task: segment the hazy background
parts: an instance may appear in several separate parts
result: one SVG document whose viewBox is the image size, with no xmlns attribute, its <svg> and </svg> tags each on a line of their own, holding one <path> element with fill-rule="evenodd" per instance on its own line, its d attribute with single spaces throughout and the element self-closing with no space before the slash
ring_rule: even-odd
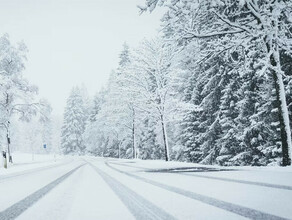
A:
<svg viewBox="0 0 292 220">
<path fill-rule="evenodd" d="M 88 89 L 91 96 L 105 84 L 112 69 L 117 67 L 119 54 L 125 41 L 131 46 L 135 46 L 144 38 L 150 38 L 156 36 L 162 14 L 162 10 L 155 10 L 151 16 L 147 13 L 140 15 L 137 5 L 143 5 L 144 0 L 0 0 L 0 34 L 8 33 L 12 42 L 15 43 L 23 40 L 29 49 L 28 58 L 25 75 L 31 82 L 39 87 L 41 97 L 47 98 L 50 102 L 54 110 L 53 114 L 62 115 L 66 100 L 71 90 L 72 86 L 84 84 Z"/>
</svg>

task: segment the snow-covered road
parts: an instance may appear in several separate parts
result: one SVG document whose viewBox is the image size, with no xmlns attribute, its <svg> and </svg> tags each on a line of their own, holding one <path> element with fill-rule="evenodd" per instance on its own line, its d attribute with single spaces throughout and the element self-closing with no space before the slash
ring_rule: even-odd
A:
<svg viewBox="0 0 292 220">
<path fill-rule="evenodd" d="M 243 219 L 292 219 L 292 170 L 283 168 L 246 168 L 240 169 L 205 166 L 172 162 L 168 163 L 161 161 L 120 160 L 86 157 L 73 158 L 33 168 L 25 169 L 19 172 L 0 175 L 0 219 L 66 219 L 70 220 L 79 219 L 146 219 Z"/>
</svg>

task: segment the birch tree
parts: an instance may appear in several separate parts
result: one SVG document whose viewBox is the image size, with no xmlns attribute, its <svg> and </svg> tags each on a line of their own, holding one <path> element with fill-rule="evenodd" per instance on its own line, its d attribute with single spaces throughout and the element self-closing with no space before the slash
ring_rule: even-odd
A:
<svg viewBox="0 0 292 220">
<path fill-rule="evenodd" d="M 175 50 L 174 48 L 163 44 L 162 40 L 158 38 L 150 41 L 145 40 L 136 51 L 135 55 L 133 55 L 130 74 L 128 77 L 128 81 L 132 84 L 132 93 L 137 94 L 138 98 L 137 107 L 140 111 L 148 113 L 153 118 L 160 123 L 165 154 L 165 160 L 168 161 L 170 157 L 169 150 L 169 146 L 167 130 L 168 116 L 170 109 L 170 102 L 173 71 L 172 61 L 174 60 Z"/>
</svg>

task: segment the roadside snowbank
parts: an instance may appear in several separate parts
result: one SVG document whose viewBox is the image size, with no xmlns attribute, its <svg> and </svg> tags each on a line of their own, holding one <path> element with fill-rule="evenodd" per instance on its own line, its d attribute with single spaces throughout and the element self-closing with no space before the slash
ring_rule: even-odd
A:
<svg viewBox="0 0 292 220">
<path fill-rule="evenodd" d="M 4 168 L 3 163 L 2 154 L 1 156 L 0 177 L 1 180 L 1 175 L 11 174 L 33 169 L 47 166 L 60 163 L 65 159 L 65 156 L 61 155 L 47 154 L 35 154 L 33 155 L 28 153 L 14 152 L 12 156 L 13 156 L 13 163 L 8 163 L 8 168 L 6 169 Z M 70 158 L 69 156 L 68 159 Z"/>
</svg>

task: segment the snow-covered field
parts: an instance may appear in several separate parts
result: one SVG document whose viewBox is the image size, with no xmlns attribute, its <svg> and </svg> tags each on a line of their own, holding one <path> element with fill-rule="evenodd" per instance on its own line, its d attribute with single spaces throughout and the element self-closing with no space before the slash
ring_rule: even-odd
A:
<svg viewBox="0 0 292 220">
<path fill-rule="evenodd" d="M 292 167 L 285 168 L 279 167 L 229 167 L 207 166 L 196 164 L 173 162 L 111 159 L 113 158 L 99 158 L 86 156 L 82 157 L 69 157 L 49 155 L 35 155 L 33 162 L 30 154 L 14 154 L 15 163 L 6 170 L 0 167 L 0 219 L 94 219 L 215 219 L 292 219 Z"/>
<path fill-rule="evenodd" d="M 26 171 L 31 169 L 43 167 L 60 163 L 64 161 L 65 157 L 61 155 L 53 154 L 33 154 L 16 152 L 12 154 L 14 164 L 8 163 L 8 169 L 4 169 L 3 166 L 3 157 L 1 156 L 0 160 L 1 164 L 0 169 L 0 175 L 3 175 L 15 173 L 23 171 Z M 66 157 L 66 161 L 67 160 L 71 157 Z"/>
</svg>

